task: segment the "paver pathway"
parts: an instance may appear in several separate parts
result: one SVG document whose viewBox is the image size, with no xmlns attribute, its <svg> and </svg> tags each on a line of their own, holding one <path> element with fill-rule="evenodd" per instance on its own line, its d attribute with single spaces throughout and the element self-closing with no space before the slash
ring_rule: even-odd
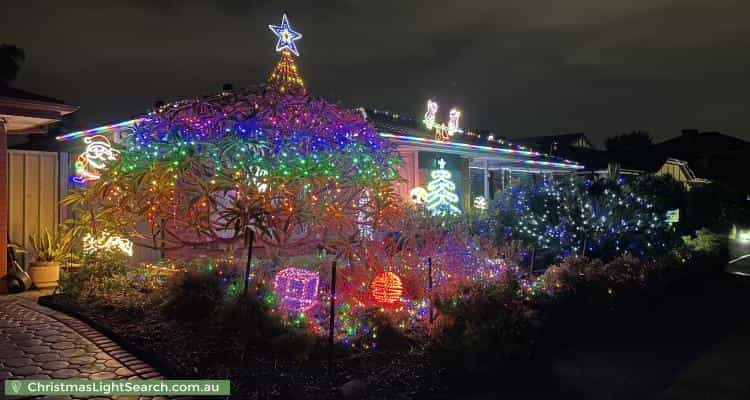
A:
<svg viewBox="0 0 750 400">
<path fill-rule="evenodd" d="M 74 318 L 42 306 L 31 300 L 14 296 L 0 296 L 0 381 L 10 378 L 39 379 L 161 379 L 162 377 L 155 369 L 143 362 L 86 324 Z"/>
</svg>

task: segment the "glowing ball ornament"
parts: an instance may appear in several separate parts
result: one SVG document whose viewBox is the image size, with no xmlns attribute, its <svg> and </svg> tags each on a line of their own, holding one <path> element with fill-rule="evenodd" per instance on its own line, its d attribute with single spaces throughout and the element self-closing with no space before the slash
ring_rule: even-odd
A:
<svg viewBox="0 0 750 400">
<path fill-rule="evenodd" d="M 426 204 L 427 200 L 428 192 L 423 188 L 418 186 L 411 189 L 410 194 L 410 200 L 416 205 L 422 205 Z"/>
<path fill-rule="evenodd" d="M 370 285 L 371 293 L 373 297 L 378 303 L 387 304 L 393 304 L 399 301 L 403 292 L 403 286 L 400 277 L 392 272 L 384 272 L 375 276 Z"/>
<path fill-rule="evenodd" d="M 309 309 L 316 303 L 319 281 L 319 273 L 295 267 L 288 267 L 278 272 L 275 277 L 274 282 L 274 291 L 283 307 L 290 311 L 303 312 Z"/>
</svg>

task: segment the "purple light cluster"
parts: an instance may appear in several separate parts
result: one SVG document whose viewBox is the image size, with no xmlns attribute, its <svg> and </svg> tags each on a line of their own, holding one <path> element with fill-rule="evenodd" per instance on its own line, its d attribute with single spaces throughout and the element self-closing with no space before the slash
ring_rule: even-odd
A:
<svg viewBox="0 0 750 400">
<path fill-rule="evenodd" d="M 319 282 L 319 273 L 295 267 L 289 267 L 280 271 L 275 275 L 274 284 L 274 291 L 283 307 L 289 311 L 304 312 L 316 304 Z"/>
</svg>

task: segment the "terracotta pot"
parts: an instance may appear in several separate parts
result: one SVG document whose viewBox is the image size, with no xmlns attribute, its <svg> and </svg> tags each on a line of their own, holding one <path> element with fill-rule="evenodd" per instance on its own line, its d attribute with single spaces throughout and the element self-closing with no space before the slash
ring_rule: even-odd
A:
<svg viewBox="0 0 750 400">
<path fill-rule="evenodd" d="M 60 263 L 55 261 L 50 262 L 32 262 L 29 266 L 29 274 L 35 287 L 38 289 L 57 287 L 60 275 Z"/>
</svg>

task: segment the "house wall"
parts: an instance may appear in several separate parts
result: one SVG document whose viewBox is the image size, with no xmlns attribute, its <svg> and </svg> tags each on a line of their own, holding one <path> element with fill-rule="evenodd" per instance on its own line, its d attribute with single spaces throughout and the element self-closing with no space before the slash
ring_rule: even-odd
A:
<svg viewBox="0 0 750 400">
<path fill-rule="evenodd" d="M 395 183 L 395 188 L 397 192 L 405 201 L 409 201 L 409 192 L 416 186 L 420 186 L 423 181 L 418 166 L 418 151 L 409 149 L 397 150 L 402 160 L 402 164 L 399 168 L 399 174 L 403 181 Z"/>
<path fill-rule="evenodd" d="M 656 174 L 659 175 L 669 175 L 673 177 L 677 181 L 687 185 L 688 181 L 688 177 L 685 174 L 681 167 L 675 164 L 665 163 L 659 170 Z"/>
<path fill-rule="evenodd" d="M 399 169 L 399 173 L 402 181 L 394 184 L 396 190 L 404 201 L 410 201 L 410 191 L 415 187 L 420 186 L 426 189 L 426 187 L 430 180 L 430 174 L 434 166 L 428 168 L 441 153 L 425 152 L 408 148 L 400 148 L 398 152 L 403 162 Z M 442 157 L 448 160 L 452 160 L 446 168 L 450 170 L 454 176 L 453 180 L 456 185 L 461 200 L 458 206 L 464 210 L 470 209 L 471 193 L 471 178 L 469 166 L 470 162 L 469 158 L 463 158 L 450 154 L 446 154 Z"/>
</svg>

